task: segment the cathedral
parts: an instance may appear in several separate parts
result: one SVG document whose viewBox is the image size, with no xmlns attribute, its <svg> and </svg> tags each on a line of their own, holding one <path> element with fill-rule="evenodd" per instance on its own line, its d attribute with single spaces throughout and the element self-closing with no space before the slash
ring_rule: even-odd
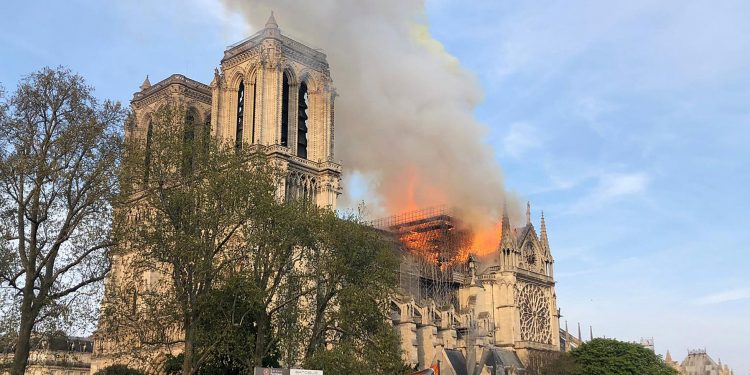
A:
<svg viewBox="0 0 750 375">
<path fill-rule="evenodd" d="M 458 219 L 449 210 L 426 210 L 376 222 L 375 226 L 395 234 L 400 239 L 402 259 L 399 270 L 400 292 L 391 300 L 391 318 L 394 327 L 399 334 L 405 360 L 420 369 L 440 366 L 440 374 L 458 375 L 535 374 L 561 350 L 559 318 L 554 287 L 553 264 L 543 214 L 538 233 L 531 221 L 531 209 L 528 205 L 525 225 L 513 228 L 506 212 L 502 218 L 502 237 L 496 249 L 488 256 L 479 258 L 469 253 L 468 257 L 460 256 L 465 234 Z"/>
<path fill-rule="evenodd" d="M 543 214 L 538 230 L 532 223 L 530 206 L 524 226 L 513 227 L 506 212 L 502 218 L 502 239 L 490 256 L 476 257 L 462 247 L 465 235 L 456 216 L 447 210 L 428 210 L 372 223 L 374 227 L 396 238 L 402 261 L 399 271 L 400 289 L 391 299 L 391 322 L 401 338 L 404 360 L 417 370 L 440 366 L 440 375 L 534 374 L 543 362 L 560 350 L 559 313 L 557 309 L 553 265 Z M 206 127 L 214 137 L 237 147 L 250 147 L 265 154 L 286 173 L 278 188 L 279 196 L 289 199 L 304 197 L 321 206 L 335 209 L 337 198 L 341 193 L 341 166 L 334 161 L 334 100 L 336 96 L 325 54 L 282 34 L 272 14 L 262 30 L 246 39 L 228 47 L 209 85 L 176 74 L 152 85 L 147 77 L 131 101 L 135 121 L 126 128 L 126 142 L 148 142 L 152 131 L 151 116 L 167 103 L 177 103 L 188 111 L 187 121 Z M 121 361 L 107 338 L 96 336 L 91 372 Z M 116 283 L 123 266 L 118 259 L 113 259 L 113 267 L 107 283 Z"/>
<path fill-rule="evenodd" d="M 325 54 L 282 35 L 272 14 L 264 29 L 254 35 L 229 47 L 226 51 L 210 85 L 206 85 L 176 73 L 152 86 L 147 77 L 131 101 L 136 126 L 128 131 L 127 138 L 146 140 L 150 132 L 150 115 L 167 103 L 176 103 L 188 110 L 188 118 L 198 124 L 208 125 L 213 136 L 241 147 L 244 143 L 263 150 L 289 175 L 280 190 L 288 197 L 306 197 L 319 205 L 335 208 L 340 189 L 341 166 L 333 161 L 334 124 L 333 120 L 335 92 Z"/>
</svg>

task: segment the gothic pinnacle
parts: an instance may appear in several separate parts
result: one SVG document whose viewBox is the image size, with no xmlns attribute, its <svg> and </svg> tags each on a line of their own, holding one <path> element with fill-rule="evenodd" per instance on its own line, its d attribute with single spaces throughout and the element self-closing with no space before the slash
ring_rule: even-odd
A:
<svg viewBox="0 0 750 375">
<path fill-rule="evenodd" d="M 547 233 L 546 224 L 544 216 L 544 212 L 542 210 L 541 214 L 540 233 L 541 237 L 540 239 L 545 250 L 549 251 L 549 245 Z"/>
<path fill-rule="evenodd" d="M 146 77 L 141 86 L 140 87 L 141 90 L 144 90 L 151 87 L 151 84 L 149 80 L 148 75 L 146 75 Z"/>
<path fill-rule="evenodd" d="M 278 29 L 278 25 L 275 19 L 273 11 L 272 10 L 270 16 L 268 19 L 265 25 L 265 28 L 268 29 Z"/>
</svg>

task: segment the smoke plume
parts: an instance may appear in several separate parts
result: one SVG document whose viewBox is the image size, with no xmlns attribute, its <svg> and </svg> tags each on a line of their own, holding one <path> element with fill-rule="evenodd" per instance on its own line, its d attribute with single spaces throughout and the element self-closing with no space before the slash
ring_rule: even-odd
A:
<svg viewBox="0 0 750 375">
<path fill-rule="evenodd" d="M 429 35 L 423 1 L 395 0 L 325 0 L 309 1 L 287 0 L 223 0 L 227 10 L 243 14 L 254 32 L 262 27 L 272 10 L 282 32 L 314 47 L 322 48 L 327 55 L 337 93 L 335 158 L 340 160 L 349 176 L 355 172 L 368 177 L 370 190 L 382 206 L 383 213 L 392 214 L 414 209 L 443 204 L 463 210 L 464 219 L 476 225 L 492 225 L 497 222 L 505 197 L 501 170 L 489 145 L 483 141 L 487 131 L 474 117 L 473 112 L 481 98 L 481 92 L 473 77 L 461 68 L 457 60 L 443 49 L 442 45 Z"/>
</svg>

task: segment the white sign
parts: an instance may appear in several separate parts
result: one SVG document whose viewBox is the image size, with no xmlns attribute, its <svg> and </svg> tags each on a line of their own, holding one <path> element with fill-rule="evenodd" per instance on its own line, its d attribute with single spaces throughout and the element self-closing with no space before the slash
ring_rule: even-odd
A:
<svg viewBox="0 0 750 375">
<path fill-rule="evenodd" d="M 321 370 L 315 370 L 295 369 L 291 369 L 290 371 L 290 375 L 323 375 L 323 371 Z"/>
</svg>

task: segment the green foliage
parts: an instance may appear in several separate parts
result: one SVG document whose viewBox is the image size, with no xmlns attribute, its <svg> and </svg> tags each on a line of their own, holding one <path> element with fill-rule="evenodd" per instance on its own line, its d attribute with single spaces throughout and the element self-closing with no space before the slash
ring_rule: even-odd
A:
<svg viewBox="0 0 750 375">
<path fill-rule="evenodd" d="M 207 126 L 199 121 L 195 110 L 174 105 L 161 108 L 140 124 L 143 139 L 136 138 L 137 129 L 131 129 L 126 158 L 122 169 L 123 207 L 116 223 L 118 238 L 127 245 L 118 250 L 129 262 L 122 267 L 127 273 L 116 289 L 109 290 L 112 303 L 108 304 L 107 320 L 117 323 L 114 328 L 128 326 L 130 331 L 124 336 L 137 338 L 136 345 L 165 349 L 177 339 L 185 343 L 183 371 L 190 372 L 202 367 L 222 345 L 236 340 L 226 337 L 237 328 L 224 326 L 214 330 L 217 335 L 202 335 L 201 328 L 217 328 L 217 320 L 202 311 L 211 305 L 212 295 L 225 276 L 245 263 L 247 227 L 255 226 L 258 217 L 265 219 L 279 204 L 275 198 L 278 174 L 262 154 L 242 153 L 210 137 Z M 141 275 L 155 272 L 161 275 L 156 285 L 143 285 Z M 175 331 L 183 335 L 175 338 Z"/>
<path fill-rule="evenodd" d="M 668 366 L 653 352 L 638 344 L 623 342 L 611 339 L 604 339 L 598 338 L 585 343 L 581 346 L 563 355 L 543 373 L 550 375 L 629 375 L 633 374 L 654 375 L 678 375 L 677 371 Z"/>
<path fill-rule="evenodd" d="M 261 314 L 263 307 L 260 301 L 257 288 L 246 275 L 239 273 L 233 273 L 226 278 L 222 280 L 216 288 L 203 297 L 199 305 L 199 320 L 196 338 L 196 346 L 200 348 L 212 348 L 205 353 L 206 357 L 199 369 L 199 374 L 232 374 L 249 373 L 257 365 L 251 361 L 248 348 L 253 347 L 257 329 L 257 317 Z M 274 346 L 262 360 L 260 366 L 267 367 L 279 367 L 278 352 Z M 221 336 L 220 342 L 214 339 Z"/>
<path fill-rule="evenodd" d="M 324 312 L 315 316 L 305 364 L 307 368 L 321 368 L 328 374 L 367 374 L 371 373 L 394 374 L 404 373 L 407 369 L 401 358 L 399 339 L 388 322 L 386 315 L 388 298 L 396 286 L 395 271 L 398 261 L 391 246 L 380 233 L 360 223 L 356 217 L 339 218 L 329 212 L 322 212 L 319 217 L 318 252 L 314 258 L 317 265 L 315 298 L 317 310 Z M 333 344 L 333 350 L 326 347 L 327 343 Z"/>
<path fill-rule="evenodd" d="M 2 341 L 13 340 L 14 356 L 12 374 L 24 373 L 33 336 L 38 336 L 58 329 L 86 331 L 95 320 L 97 301 L 98 288 L 109 270 L 108 252 L 114 244 L 111 234 L 112 200 L 118 193 L 117 174 L 121 153 L 121 128 L 124 112 L 118 103 L 96 101 L 92 89 L 82 77 L 65 68 L 42 68 L 22 80 L 8 102 L 0 103 L 0 335 L 7 336 Z"/>
<path fill-rule="evenodd" d="M 399 373 L 402 366 L 398 339 L 387 322 L 387 301 L 396 284 L 395 272 L 398 260 L 389 242 L 378 232 L 362 224 L 356 217 L 339 218 L 331 208 L 321 208 L 306 200 L 283 200 L 277 188 L 285 176 L 276 164 L 284 161 L 267 157 L 262 147 L 245 145 L 239 150 L 210 138 L 200 124 L 195 126 L 185 108 L 166 106 L 150 115 L 151 130 L 134 128 L 130 134 L 143 134 L 147 140 L 132 138 L 123 168 L 123 206 L 117 232 L 127 245 L 120 253 L 129 263 L 122 268 L 131 273 L 120 282 L 120 292 L 112 295 L 108 320 L 117 322 L 117 327 L 129 326 L 139 344 L 166 348 L 175 342 L 175 326 L 179 324 L 179 341 L 186 343 L 184 354 L 167 362 L 174 372 L 210 374 L 250 372 L 254 366 L 276 367 L 279 363 L 316 365 L 329 372 L 365 366 L 380 370 L 375 373 Z M 159 285 L 143 285 L 142 275 L 155 271 L 162 276 Z"/>
<path fill-rule="evenodd" d="M 124 365 L 113 365 L 104 368 L 96 372 L 94 375 L 146 375 L 142 372 Z"/>
<path fill-rule="evenodd" d="M 385 323 L 377 330 L 368 334 L 366 340 L 361 340 L 361 338 L 347 337 L 338 342 L 332 349 L 318 348 L 314 353 L 305 363 L 305 368 L 314 369 L 322 369 L 326 375 L 334 375 L 407 374 L 411 373 L 410 369 L 401 358 L 399 338 L 390 326 Z"/>
</svg>

